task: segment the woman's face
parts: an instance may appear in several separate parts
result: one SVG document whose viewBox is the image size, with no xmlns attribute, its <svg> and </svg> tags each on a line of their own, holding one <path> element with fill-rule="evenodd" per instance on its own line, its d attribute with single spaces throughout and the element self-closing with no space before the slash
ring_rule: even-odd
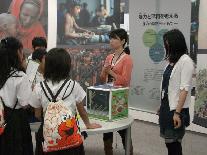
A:
<svg viewBox="0 0 207 155">
<path fill-rule="evenodd" d="M 110 45 L 112 49 L 118 49 L 122 47 L 123 47 L 124 41 L 122 40 L 121 42 L 121 39 L 117 37 L 118 38 L 111 38 L 110 41 Z"/>
<path fill-rule="evenodd" d="M 33 5 L 34 4 L 25 3 L 27 4 L 23 4 L 23 5 L 20 12 L 20 23 L 21 23 L 23 27 L 30 27 L 33 23 L 37 21 L 39 13 L 39 9 L 38 7 Z"/>
</svg>

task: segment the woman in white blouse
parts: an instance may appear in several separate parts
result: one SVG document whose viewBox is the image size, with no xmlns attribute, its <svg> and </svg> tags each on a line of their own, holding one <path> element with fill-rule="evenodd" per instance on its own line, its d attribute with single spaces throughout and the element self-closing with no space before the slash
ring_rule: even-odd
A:
<svg viewBox="0 0 207 155">
<path fill-rule="evenodd" d="M 181 142 L 183 137 L 185 133 L 185 129 L 190 123 L 189 108 L 191 97 L 192 77 L 194 70 L 194 65 L 192 59 L 187 55 L 188 51 L 184 36 L 179 30 L 176 29 L 169 31 L 163 36 L 164 44 L 166 51 L 166 58 L 169 63 L 166 68 L 164 72 L 161 87 L 161 103 L 159 111 L 159 116 L 160 132 L 161 136 L 165 139 L 166 146 L 168 150 L 168 155 L 182 155 L 182 147 Z"/>
<path fill-rule="evenodd" d="M 33 151 L 32 140 L 30 127 L 28 121 L 27 114 L 24 107 L 28 106 L 32 90 L 31 89 L 31 85 L 28 76 L 24 73 L 23 62 L 24 60 L 22 48 L 23 49 L 22 43 L 18 40 L 12 37 L 7 37 L 9 38 L 2 39 L 0 45 L 0 94 L 1 100 L 4 105 L 4 114 L 6 126 L 3 133 L 0 137 L 0 155 L 32 155 Z"/>
</svg>

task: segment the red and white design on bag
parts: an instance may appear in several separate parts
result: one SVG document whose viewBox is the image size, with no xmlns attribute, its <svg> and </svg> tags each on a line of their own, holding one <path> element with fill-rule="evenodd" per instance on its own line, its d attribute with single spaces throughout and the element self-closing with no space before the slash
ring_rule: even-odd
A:
<svg viewBox="0 0 207 155">
<path fill-rule="evenodd" d="M 64 101 L 60 100 L 60 101 L 54 103 L 50 102 L 48 106 L 45 114 L 43 130 L 44 141 L 43 148 L 44 152 L 48 152 L 66 149 L 76 147 L 82 144 L 83 142 L 77 123 L 76 117 L 75 116 L 68 107 L 64 105 Z"/>
<path fill-rule="evenodd" d="M 0 136 L 4 131 L 5 126 L 4 113 L 4 108 L 1 96 L 0 98 Z"/>
</svg>

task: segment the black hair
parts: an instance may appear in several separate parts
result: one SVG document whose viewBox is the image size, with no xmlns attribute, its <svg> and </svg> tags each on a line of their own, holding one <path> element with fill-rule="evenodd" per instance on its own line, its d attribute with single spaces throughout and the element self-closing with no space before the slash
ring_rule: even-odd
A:
<svg viewBox="0 0 207 155">
<path fill-rule="evenodd" d="M 83 3 L 83 8 L 87 8 L 88 4 L 87 3 Z"/>
<path fill-rule="evenodd" d="M 34 49 L 37 47 L 42 47 L 47 48 L 47 40 L 43 37 L 34 37 L 32 41 L 33 50 Z"/>
<path fill-rule="evenodd" d="M 23 48 L 23 46 L 21 42 L 17 39 L 13 37 L 8 37 L 6 38 L 1 40 L 0 45 L 0 88 L 2 88 L 6 82 L 12 70 L 23 71 L 25 72 L 24 67 L 23 69 L 22 64 L 20 60 L 19 61 L 18 51 L 21 51 Z"/>
<path fill-rule="evenodd" d="M 186 43 L 184 36 L 181 31 L 177 29 L 172 29 L 174 30 L 171 30 L 165 33 L 163 36 L 164 45 L 166 50 L 166 59 L 168 59 L 170 63 L 174 63 L 175 65 L 182 55 L 187 54 L 188 54 L 188 51 Z"/>
<path fill-rule="evenodd" d="M 70 12 L 71 10 L 72 9 L 76 7 L 77 6 L 81 6 L 80 0 L 67 0 L 66 4 L 67 8 L 67 11 Z"/>
<path fill-rule="evenodd" d="M 124 52 L 129 55 L 130 55 L 130 50 L 128 46 L 127 47 L 125 47 L 126 43 L 128 45 L 128 36 L 127 32 L 123 29 L 117 29 L 112 31 L 111 31 L 109 35 L 109 38 L 112 39 L 112 38 L 114 39 L 118 39 L 122 40 L 120 41 L 125 40 L 125 43 L 123 44 Z"/>
<path fill-rule="evenodd" d="M 60 81 L 65 79 L 69 77 L 71 65 L 71 59 L 69 54 L 65 49 L 59 48 L 53 48 L 46 54 L 45 58 L 45 62 L 44 77 L 46 80 L 50 80 L 54 83 L 56 82 L 60 82 Z"/>
<path fill-rule="evenodd" d="M 32 60 L 41 62 L 43 57 L 47 54 L 47 51 L 44 49 L 38 48 L 40 49 L 36 49 L 32 54 Z"/>
</svg>

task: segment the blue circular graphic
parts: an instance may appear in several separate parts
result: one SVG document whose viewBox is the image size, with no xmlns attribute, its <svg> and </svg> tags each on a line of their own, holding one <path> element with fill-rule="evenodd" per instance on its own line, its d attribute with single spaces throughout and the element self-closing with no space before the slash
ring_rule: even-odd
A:
<svg viewBox="0 0 207 155">
<path fill-rule="evenodd" d="M 159 44 L 155 44 L 154 46 L 149 49 L 149 55 L 151 59 L 154 63 L 158 63 L 162 61 L 164 58 L 165 54 L 164 47 L 163 46 Z"/>
<path fill-rule="evenodd" d="M 161 29 L 158 33 L 157 38 L 158 42 L 156 43 L 160 43 L 158 44 L 163 45 L 164 44 L 163 41 L 163 35 L 167 32 L 169 31 L 166 29 Z"/>
</svg>

